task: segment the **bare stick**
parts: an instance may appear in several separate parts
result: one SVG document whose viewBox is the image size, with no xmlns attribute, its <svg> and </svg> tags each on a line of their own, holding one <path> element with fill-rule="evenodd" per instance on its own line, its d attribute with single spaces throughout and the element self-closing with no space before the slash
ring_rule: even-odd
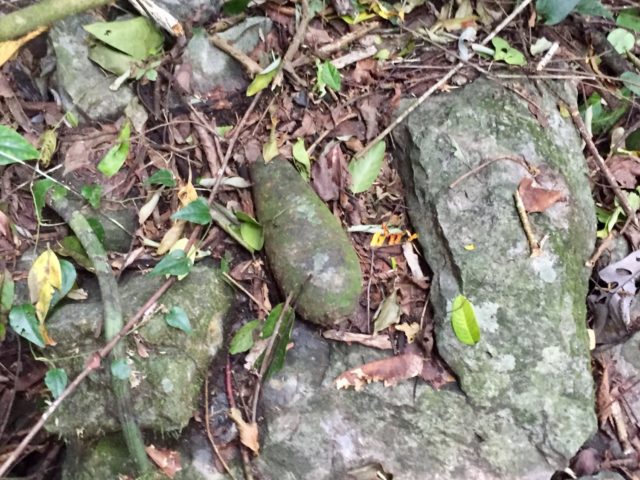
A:
<svg viewBox="0 0 640 480">
<path fill-rule="evenodd" d="M 229 405 L 231 409 L 236 408 L 236 404 L 234 396 L 231 374 L 231 365 L 228 355 L 225 367 L 225 389 Z M 243 466 L 244 475 L 246 480 L 253 480 L 253 476 L 251 472 L 251 460 L 248 453 L 247 448 L 240 444 L 240 449 Z"/>
<path fill-rule="evenodd" d="M 232 480 L 236 480 L 232 472 L 222 456 L 214 440 L 213 435 L 211 431 L 209 413 L 209 399 L 208 376 L 205 376 L 205 393 L 204 391 L 205 399 L 205 425 L 207 436 L 216 456 L 223 466 L 225 470 Z"/>
<path fill-rule="evenodd" d="M 402 122 L 429 97 L 448 82 L 451 78 L 465 66 L 467 62 L 459 62 L 453 67 L 437 82 L 431 87 L 410 106 L 404 111 L 386 128 L 363 149 L 354 156 L 354 159 L 362 158 L 374 145 L 381 141 Z M 533 1 L 531 0 L 524 0 L 521 4 L 516 7 L 511 14 L 506 17 L 480 44 L 486 45 L 520 13 Z M 473 53 L 470 57 L 472 59 Z"/>
<path fill-rule="evenodd" d="M 600 169 L 619 202 L 626 215 L 632 222 L 635 226 L 639 226 L 635 211 L 631 207 L 625 194 L 618 185 L 616 181 L 599 152 L 592 139 L 584 122 L 581 117 L 577 107 L 571 105 L 570 112 L 571 116 L 575 125 L 586 144 L 588 149 L 592 155 L 599 169 Z"/>
<path fill-rule="evenodd" d="M 275 77 L 272 83 L 273 87 L 279 87 L 282 83 L 283 75 L 283 71 L 290 65 L 293 58 L 298 51 L 303 40 L 308 26 L 312 17 L 309 10 L 308 0 L 301 0 L 302 12 L 302 16 L 295 35 L 292 40 L 283 58 L 282 65 Z"/>
<path fill-rule="evenodd" d="M 243 52 L 233 45 L 218 35 L 213 33 L 209 38 L 212 44 L 231 56 L 236 60 L 243 65 L 243 66 L 252 77 L 263 71 L 260 65 Z"/>
<path fill-rule="evenodd" d="M 542 251 L 538 242 L 535 238 L 524 204 L 517 188 L 516 189 L 514 195 L 517 211 L 521 221 L 531 252 L 530 257 L 536 257 L 541 255 Z"/>
<path fill-rule="evenodd" d="M 611 231 L 607 237 L 602 241 L 593 254 L 585 264 L 585 266 L 590 268 L 594 267 L 596 263 L 602 255 L 609 247 L 614 238 L 616 238 L 621 235 L 624 234 L 631 223 L 631 219 L 627 217 L 627 220 L 622 228 L 619 232 Z"/>
<path fill-rule="evenodd" d="M 527 161 L 519 157 L 506 155 L 491 159 L 484 162 L 462 175 L 460 177 L 450 184 L 449 188 L 452 189 L 454 188 L 467 178 L 474 175 L 486 167 L 498 161 L 505 160 L 511 161 L 520 165 L 524 167 L 527 171 L 533 175 L 536 173 L 536 169 L 530 165 Z"/>
<path fill-rule="evenodd" d="M 224 277 L 240 290 L 250 299 L 262 310 L 268 315 L 271 312 L 266 308 L 262 302 L 261 302 L 245 288 L 225 271 L 223 274 Z"/>
</svg>

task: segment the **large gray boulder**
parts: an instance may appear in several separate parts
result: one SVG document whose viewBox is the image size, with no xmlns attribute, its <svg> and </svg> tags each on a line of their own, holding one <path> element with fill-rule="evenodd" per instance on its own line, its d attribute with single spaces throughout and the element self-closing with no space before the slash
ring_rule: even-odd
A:
<svg viewBox="0 0 640 480">
<path fill-rule="evenodd" d="M 304 325 L 297 326 L 284 370 L 266 383 L 263 400 L 266 429 L 257 463 L 265 479 L 320 480 L 332 478 L 357 478 L 355 470 L 362 467 L 382 468 L 396 480 L 507 479 L 548 480 L 556 469 L 566 467 L 570 458 L 597 429 L 585 318 L 588 271 L 583 267 L 595 240 L 595 215 L 579 139 L 569 120 L 561 117 L 551 93 L 526 83 L 516 87 L 542 110 L 549 124 L 544 129 L 521 97 L 500 85 L 481 80 L 464 89 L 430 100 L 395 131 L 398 157 L 407 192 L 409 212 L 428 262 L 434 272 L 430 298 L 434 308 L 438 351 L 459 378 L 459 387 L 436 391 L 421 382 L 406 382 L 390 389 L 373 383 L 362 392 L 336 390 L 334 380 L 342 372 L 386 355 L 361 347 L 326 343 Z M 491 164 L 453 189 L 448 186 L 464 173 L 493 157 L 523 155 L 530 163 L 543 167 L 565 192 L 567 200 L 530 217 L 537 236 L 549 235 L 541 256 L 532 259 L 514 204 L 513 193 L 527 170 L 507 160 Z M 482 339 L 473 347 L 458 342 L 450 325 L 451 302 L 461 292 L 474 304 Z"/>
<path fill-rule="evenodd" d="M 222 346 L 224 319 L 231 303 L 232 293 L 218 270 L 210 265 L 200 264 L 195 266 L 186 278 L 176 283 L 159 301 L 163 307 L 148 318 L 136 332 L 138 344 L 130 334 L 126 339 L 127 361 L 131 369 L 130 381 L 134 412 L 141 428 L 166 433 L 184 428 L 198 407 L 201 387 L 211 359 Z M 64 368 L 71 379 L 78 374 L 88 357 L 103 344 L 103 340 L 95 338 L 95 330 L 102 317 L 102 305 L 98 294 L 83 302 L 70 303 L 56 310 L 46 322 L 51 337 L 59 343 L 42 351 L 57 368 Z M 47 429 L 68 438 L 82 436 L 89 438 L 108 432 L 118 431 L 120 427 L 108 373 L 104 369 L 93 373 L 61 407 L 47 424 Z M 119 287 L 125 320 L 135 313 L 164 282 L 162 277 L 133 275 Z M 164 313 L 174 306 L 181 306 L 188 315 L 193 332 L 189 334 L 167 325 Z"/>
</svg>

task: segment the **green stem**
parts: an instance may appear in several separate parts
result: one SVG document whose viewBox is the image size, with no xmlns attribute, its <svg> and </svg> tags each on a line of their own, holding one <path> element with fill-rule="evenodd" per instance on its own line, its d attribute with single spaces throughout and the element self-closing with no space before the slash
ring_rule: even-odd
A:
<svg viewBox="0 0 640 480">
<path fill-rule="evenodd" d="M 102 299 L 104 316 L 104 330 L 106 340 L 110 340 L 118 334 L 124 325 L 117 283 L 108 261 L 106 252 L 84 216 L 63 195 L 52 192 L 47 197 L 47 204 L 63 218 L 76 235 L 94 266 L 100 289 Z M 119 417 L 126 443 L 140 473 L 150 471 L 152 467 L 146 454 L 141 432 L 134 418 L 128 379 L 121 380 L 112 375 L 112 389 L 116 398 Z M 126 359 L 125 345 L 120 341 L 111 352 L 110 357 L 112 363 L 119 359 Z"/>
<path fill-rule="evenodd" d="M 32 31 L 41 26 L 48 25 L 56 21 L 71 15 L 102 6 L 111 2 L 114 0 L 44 0 L 40 2 L 0 17 L 0 41 L 10 40 L 24 35 Z"/>
</svg>

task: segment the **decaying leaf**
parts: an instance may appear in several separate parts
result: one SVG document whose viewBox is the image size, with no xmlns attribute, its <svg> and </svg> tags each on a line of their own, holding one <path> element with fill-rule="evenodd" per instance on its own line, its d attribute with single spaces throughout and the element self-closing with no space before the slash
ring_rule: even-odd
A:
<svg viewBox="0 0 640 480">
<path fill-rule="evenodd" d="M 369 347 L 387 350 L 391 350 L 393 347 L 389 338 L 388 335 L 372 335 L 348 332 L 347 331 L 331 330 L 323 331 L 323 337 L 331 340 L 349 343 L 358 343 Z"/>
<path fill-rule="evenodd" d="M 408 353 L 391 357 L 371 362 L 343 373 L 335 380 L 337 389 L 354 387 L 356 391 L 362 390 L 366 384 L 375 381 L 383 381 L 385 387 L 393 386 L 401 381 L 415 377 L 422 374 L 424 360 L 422 356 L 412 353 Z"/>
<path fill-rule="evenodd" d="M 179 188 L 178 192 L 178 197 L 180 201 L 182 207 L 186 206 L 190 203 L 198 198 L 197 192 L 192 183 L 190 181 Z"/>
<path fill-rule="evenodd" d="M 17 39 L 0 42 L 0 66 L 7 62 L 23 45 L 47 30 L 48 27 L 44 26 L 37 29 Z"/>
<path fill-rule="evenodd" d="M 149 218 L 155 209 L 158 203 L 162 193 L 163 189 L 162 187 L 154 192 L 150 199 L 141 207 L 138 213 L 138 218 L 140 226 Z"/>
<path fill-rule="evenodd" d="M 157 448 L 152 444 L 144 448 L 146 453 L 164 474 L 170 478 L 174 478 L 177 472 L 182 470 L 180 452 L 162 448 Z"/>
<path fill-rule="evenodd" d="M 609 167 L 612 175 L 620 186 L 627 189 L 635 189 L 638 185 L 637 177 L 640 176 L 640 159 L 630 156 L 616 155 L 610 160 Z"/>
<path fill-rule="evenodd" d="M 312 186 L 321 199 L 326 202 L 338 199 L 342 182 L 341 180 L 346 162 L 339 143 L 330 143 L 321 154 L 317 161 L 312 164 Z"/>
<path fill-rule="evenodd" d="M 243 445 L 252 450 L 253 452 L 258 453 L 260 447 L 258 437 L 258 427 L 256 422 L 248 423 L 243 419 L 242 414 L 237 408 L 231 408 L 229 412 L 229 417 L 233 420 L 237 427 L 240 435 L 240 439 Z"/>
<path fill-rule="evenodd" d="M 163 255 L 170 250 L 181 237 L 183 233 L 187 222 L 184 220 L 176 220 L 174 223 L 164 235 L 157 249 L 156 254 L 159 255 Z"/>
<path fill-rule="evenodd" d="M 518 187 L 518 190 L 526 210 L 528 213 L 542 212 L 564 198 L 564 194 L 558 190 L 549 190 L 534 186 L 532 177 L 524 177 L 521 181 Z"/>
<path fill-rule="evenodd" d="M 416 321 L 412 323 L 404 323 L 396 325 L 395 328 L 396 330 L 401 331 L 406 335 L 409 344 L 413 343 L 417 334 L 418 334 L 420 330 L 420 325 Z"/>
<path fill-rule="evenodd" d="M 44 326 L 44 321 L 48 312 L 55 290 L 62 288 L 62 273 L 60 263 L 58 258 L 53 251 L 48 249 L 39 256 L 33 264 L 28 275 L 28 285 L 31 302 L 35 304 L 36 315 L 41 325 L 41 332 L 45 342 L 49 345 L 54 345 L 55 343 L 48 335 Z"/>
<path fill-rule="evenodd" d="M 397 290 L 394 290 L 380 305 L 374 316 L 374 325 L 373 332 L 376 333 L 386 328 L 399 322 L 401 317 L 402 312 L 398 303 L 398 299 Z"/>
<path fill-rule="evenodd" d="M 55 152 L 57 145 L 57 137 L 55 129 L 47 129 L 42 135 L 40 140 L 41 140 L 40 154 L 38 160 L 40 165 L 45 168 L 49 166 L 52 157 Z"/>
</svg>

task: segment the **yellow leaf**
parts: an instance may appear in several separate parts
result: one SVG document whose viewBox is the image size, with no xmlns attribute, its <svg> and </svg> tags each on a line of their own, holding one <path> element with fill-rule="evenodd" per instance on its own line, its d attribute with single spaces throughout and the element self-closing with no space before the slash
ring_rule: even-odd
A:
<svg viewBox="0 0 640 480">
<path fill-rule="evenodd" d="M 185 228 L 186 222 L 185 220 L 176 220 L 172 227 L 166 232 L 161 241 L 156 251 L 157 255 L 163 255 L 171 249 L 172 251 L 174 246 L 182 236 Z"/>
<path fill-rule="evenodd" d="M 50 163 L 52 157 L 55 152 L 57 145 L 57 137 L 56 133 L 54 129 L 48 129 L 43 133 L 41 137 L 41 141 L 40 154 L 38 160 L 39 164 L 43 167 L 48 167 Z"/>
<path fill-rule="evenodd" d="M 409 324 L 405 323 L 396 325 L 394 329 L 401 331 L 406 335 L 408 343 L 413 343 L 417 334 L 419 333 L 420 327 L 419 323 L 414 322 Z"/>
<path fill-rule="evenodd" d="M 251 423 L 247 423 L 242 417 L 242 413 L 236 408 L 231 408 L 229 412 L 229 416 L 236 424 L 240 435 L 240 439 L 243 444 L 254 452 L 256 453 L 259 451 L 258 428 L 257 424 L 255 422 Z"/>
<path fill-rule="evenodd" d="M 58 258 L 53 251 L 48 249 L 39 256 L 33 264 L 29 272 L 28 279 L 28 285 L 30 294 L 31 302 L 35 304 L 36 310 L 36 314 L 41 324 L 43 324 L 49 308 L 53 294 L 55 289 L 60 289 L 62 285 L 62 274 L 60 264 Z M 43 332 L 45 339 L 47 338 L 46 332 Z"/>
<path fill-rule="evenodd" d="M 178 197 L 181 203 L 181 206 L 184 207 L 190 203 L 198 198 L 197 192 L 190 181 L 181 187 L 178 192 Z"/>
<path fill-rule="evenodd" d="M 184 250 L 188 243 L 188 239 L 183 237 L 175 242 L 169 251 L 170 253 L 176 250 Z M 195 246 L 196 245 L 192 245 L 187 253 L 187 257 L 192 265 L 194 264 L 198 252 Z M 177 280 L 180 281 L 188 275 L 186 274 L 177 276 Z"/>
<path fill-rule="evenodd" d="M 18 39 L 0 42 L 0 66 L 4 65 L 23 45 L 32 39 L 36 37 L 42 33 L 47 30 L 47 27 L 41 27 L 33 31 Z"/>
<path fill-rule="evenodd" d="M 472 244 L 465 245 L 464 248 L 465 250 L 470 251 L 474 251 L 476 248 L 475 244 L 471 243 Z"/>
</svg>

